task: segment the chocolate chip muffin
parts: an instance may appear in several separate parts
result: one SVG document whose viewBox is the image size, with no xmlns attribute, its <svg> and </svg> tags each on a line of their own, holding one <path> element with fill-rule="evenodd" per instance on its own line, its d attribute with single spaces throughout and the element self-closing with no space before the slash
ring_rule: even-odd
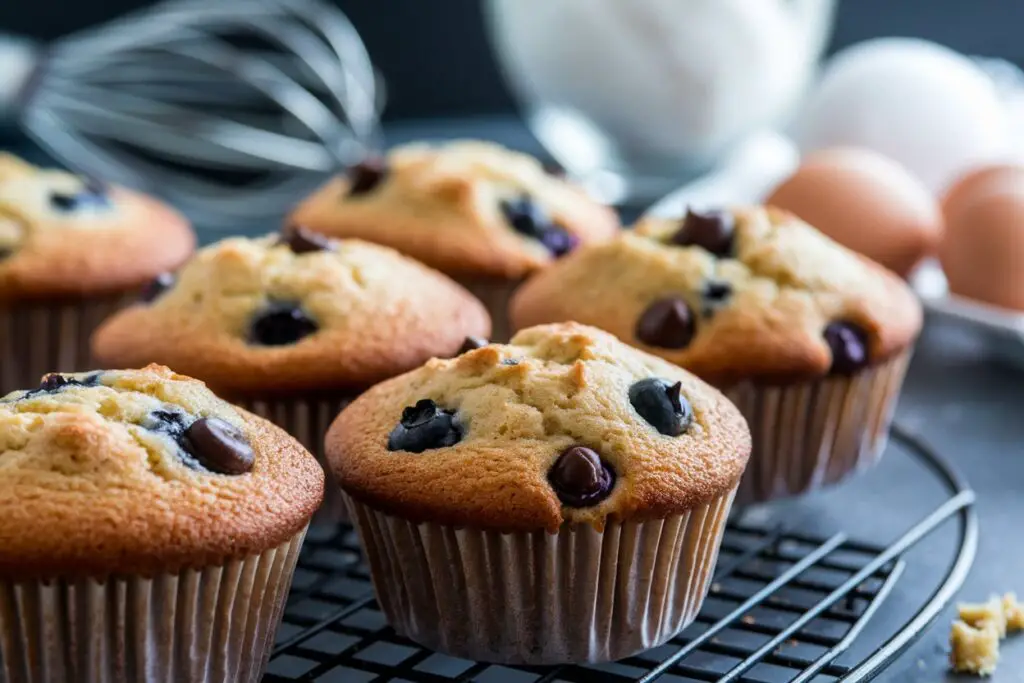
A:
<svg viewBox="0 0 1024 683">
<path fill-rule="evenodd" d="M 37 388 L 0 398 L 0 670 L 8 683 L 63 683 L 74 681 L 258 682 L 268 658 L 305 531 L 323 495 L 324 475 L 312 457 L 292 438 L 266 421 L 217 399 L 203 384 L 155 365 L 143 369 L 46 376 Z"/>
<path fill-rule="evenodd" d="M 607 240 L 619 230 L 618 218 L 612 210 L 589 199 L 581 189 L 548 172 L 533 158 L 487 142 L 459 141 L 441 145 L 413 144 L 396 148 L 386 158 L 366 160 L 330 182 L 298 206 L 291 220 L 334 237 L 358 237 L 390 246 L 454 277 L 487 304 L 495 325 L 494 339 L 505 340 L 508 334 L 506 319 L 508 299 L 517 282 L 529 274 L 545 267 L 582 243 Z"/>
<path fill-rule="evenodd" d="M 748 503 L 801 493 L 837 481 L 861 467 L 872 464 L 880 455 L 914 340 L 923 324 L 920 305 L 908 287 L 895 275 L 836 244 L 794 216 L 774 209 L 751 208 L 726 211 L 690 212 L 681 220 L 645 218 L 628 234 L 614 242 L 583 249 L 527 283 L 514 297 L 511 316 L 518 327 L 569 319 L 598 326 L 719 386 L 741 409 L 752 428 L 755 449 L 737 500 Z"/>
<path fill-rule="evenodd" d="M 418 366 L 432 356 L 453 356 L 468 335 L 487 336 L 491 330 L 486 310 L 470 294 L 444 276 L 385 247 L 354 240 L 333 241 L 299 228 L 292 228 L 281 234 L 256 239 L 230 238 L 204 248 L 175 275 L 162 278 L 149 290 L 148 299 L 115 315 L 98 330 L 93 341 L 93 353 L 104 365 L 138 367 L 154 361 L 203 380 L 218 394 L 282 426 L 314 453 L 321 453 L 324 432 L 343 406 L 368 386 Z M 336 494 L 327 498 L 335 515 L 342 510 Z"/>
<path fill-rule="evenodd" d="M 51 370 L 72 371 L 90 368 L 87 339 L 100 320 L 136 297 L 140 288 L 160 272 L 178 267 L 193 250 L 195 241 L 188 223 L 172 209 L 149 197 L 60 171 L 40 169 L 10 155 L 0 154 L 0 394 L 37 382 L 41 375 Z"/>
<path fill-rule="evenodd" d="M 676 366 L 629 347 L 595 328 L 565 323 L 523 330 L 507 345 L 486 345 L 445 361 L 440 359 L 369 390 L 340 415 L 327 436 L 327 458 L 341 485 L 364 546 L 381 607 L 397 631 L 429 647 L 461 657 L 494 662 L 541 664 L 614 660 L 663 643 L 693 620 L 707 591 L 728 512 L 750 450 L 749 431 L 738 411 L 722 394 Z"/>
</svg>

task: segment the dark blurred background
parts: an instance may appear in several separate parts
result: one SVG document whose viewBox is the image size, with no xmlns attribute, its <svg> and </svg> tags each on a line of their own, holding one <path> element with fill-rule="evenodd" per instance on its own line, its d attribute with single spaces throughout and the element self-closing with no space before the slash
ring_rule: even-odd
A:
<svg viewBox="0 0 1024 683">
<path fill-rule="evenodd" d="M 366 41 L 370 54 L 387 81 L 388 105 L 385 115 L 387 120 L 510 112 L 514 108 L 494 63 L 483 28 L 483 0 L 337 0 Z M 1011 0 L 841 0 L 832 50 L 874 36 L 893 35 L 925 37 L 970 54 L 1000 56 L 1024 65 L 1024 40 L 1020 37 L 1024 21 L 1024 1 Z M 19 33 L 46 40 L 97 24 L 148 3 L 137 0 L 33 0 L 25 2 L 2 0 L 0 4 L 0 31 Z"/>
</svg>

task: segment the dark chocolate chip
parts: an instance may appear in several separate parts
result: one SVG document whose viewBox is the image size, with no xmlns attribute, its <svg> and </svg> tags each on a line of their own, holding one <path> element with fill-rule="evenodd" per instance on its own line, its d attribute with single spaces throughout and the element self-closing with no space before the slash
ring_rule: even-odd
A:
<svg viewBox="0 0 1024 683">
<path fill-rule="evenodd" d="M 166 272 L 160 274 L 149 283 L 142 291 L 140 298 L 144 303 L 150 303 L 154 301 L 174 286 L 177 277 L 172 273 Z"/>
<path fill-rule="evenodd" d="M 413 406 L 404 408 L 399 424 L 390 433 L 388 441 L 388 451 L 406 451 L 414 453 L 420 453 L 426 450 L 451 446 L 459 442 L 462 436 L 461 429 L 453 411 L 442 410 L 435 402 L 429 399 L 422 399 Z"/>
<path fill-rule="evenodd" d="M 334 249 L 332 242 L 324 236 L 301 226 L 290 226 L 284 230 L 277 244 L 286 245 L 296 254 L 303 254 L 324 251 L 330 251 Z"/>
<path fill-rule="evenodd" d="M 348 177 L 350 182 L 349 195 L 354 196 L 365 194 L 373 190 L 383 181 L 387 174 L 387 164 L 383 158 L 374 156 L 366 158 L 348 169 Z"/>
<path fill-rule="evenodd" d="M 680 228 L 671 238 L 672 243 L 681 246 L 698 246 L 717 256 L 724 257 L 730 255 L 733 248 L 735 225 L 735 220 L 732 214 L 725 211 L 715 210 L 700 212 L 689 209 Z"/>
<path fill-rule="evenodd" d="M 832 322 L 825 328 L 823 336 L 832 353 L 832 362 L 829 374 L 850 375 L 867 366 L 869 361 L 868 336 L 864 329 L 853 323 L 844 321 Z"/>
<path fill-rule="evenodd" d="M 291 302 L 274 302 L 256 316 L 252 323 L 249 336 L 249 343 L 266 346 L 277 346 L 293 344 L 318 331 L 318 325 L 298 304 Z"/>
<path fill-rule="evenodd" d="M 693 338 L 695 331 L 693 316 L 687 303 L 682 298 L 671 297 L 655 300 L 641 315 L 636 326 L 635 333 L 638 339 L 649 346 L 672 349 L 680 349 L 686 347 Z"/>
<path fill-rule="evenodd" d="M 455 355 L 461 355 L 470 351 L 485 347 L 490 343 L 488 340 L 482 337 L 469 335 L 465 338 L 461 346 Z"/>
<path fill-rule="evenodd" d="M 548 474 L 548 480 L 562 503 L 572 507 L 587 507 L 595 505 L 603 500 L 610 494 L 615 482 L 615 476 L 611 469 L 594 450 L 581 446 L 572 446 L 564 451 L 555 462 Z"/>
<path fill-rule="evenodd" d="M 251 447 L 240 430 L 229 423 L 215 417 L 196 419 L 185 431 L 184 437 L 188 452 L 207 470 L 221 474 L 240 475 L 251 471 L 254 464 L 255 456 Z"/>
<path fill-rule="evenodd" d="M 662 434 L 669 436 L 678 436 L 686 432 L 693 420 L 693 414 L 691 406 L 681 394 L 681 382 L 671 383 L 659 378 L 648 378 L 634 383 L 629 390 L 629 399 L 637 413 Z"/>
</svg>

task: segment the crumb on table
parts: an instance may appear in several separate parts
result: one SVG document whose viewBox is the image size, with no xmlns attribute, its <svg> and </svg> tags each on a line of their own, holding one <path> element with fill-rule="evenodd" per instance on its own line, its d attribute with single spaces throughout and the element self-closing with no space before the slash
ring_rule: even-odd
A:
<svg viewBox="0 0 1024 683">
<path fill-rule="evenodd" d="M 952 649 L 950 659 L 953 671 L 987 676 L 994 672 L 999 658 L 999 636 L 995 626 L 989 622 L 984 623 L 981 628 L 977 628 L 957 619 L 953 624 L 950 640 Z"/>
</svg>

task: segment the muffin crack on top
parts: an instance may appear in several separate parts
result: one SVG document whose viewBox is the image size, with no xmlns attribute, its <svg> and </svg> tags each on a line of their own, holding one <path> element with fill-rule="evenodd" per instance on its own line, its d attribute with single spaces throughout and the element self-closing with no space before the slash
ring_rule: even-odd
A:
<svg viewBox="0 0 1024 683">
<path fill-rule="evenodd" d="M 737 410 L 721 394 L 676 366 L 629 348 L 598 329 L 569 324 L 540 327 L 519 333 L 508 345 L 493 344 L 470 350 L 453 359 L 433 359 L 422 368 L 376 386 L 353 403 L 336 421 L 327 437 L 328 459 L 346 492 L 362 502 L 409 519 L 504 530 L 557 529 L 563 523 L 586 523 L 602 529 L 608 520 L 648 519 L 679 514 L 728 493 L 738 482 L 750 450 L 749 433 Z"/>
<path fill-rule="evenodd" d="M 920 328 L 922 310 L 911 292 L 895 275 L 834 243 L 792 215 L 775 209 L 754 207 L 724 211 L 689 211 L 681 221 L 647 216 L 632 231 L 609 243 L 585 246 L 556 265 L 532 278 L 514 297 L 511 316 L 516 327 L 561 320 L 575 320 L 607 329 L 623 340 L 647 348 L 722 387 L 743 380 L 783 384 L 832 374 L 847 375 L 900 354 L 910 345 Z"/>
</svg>

